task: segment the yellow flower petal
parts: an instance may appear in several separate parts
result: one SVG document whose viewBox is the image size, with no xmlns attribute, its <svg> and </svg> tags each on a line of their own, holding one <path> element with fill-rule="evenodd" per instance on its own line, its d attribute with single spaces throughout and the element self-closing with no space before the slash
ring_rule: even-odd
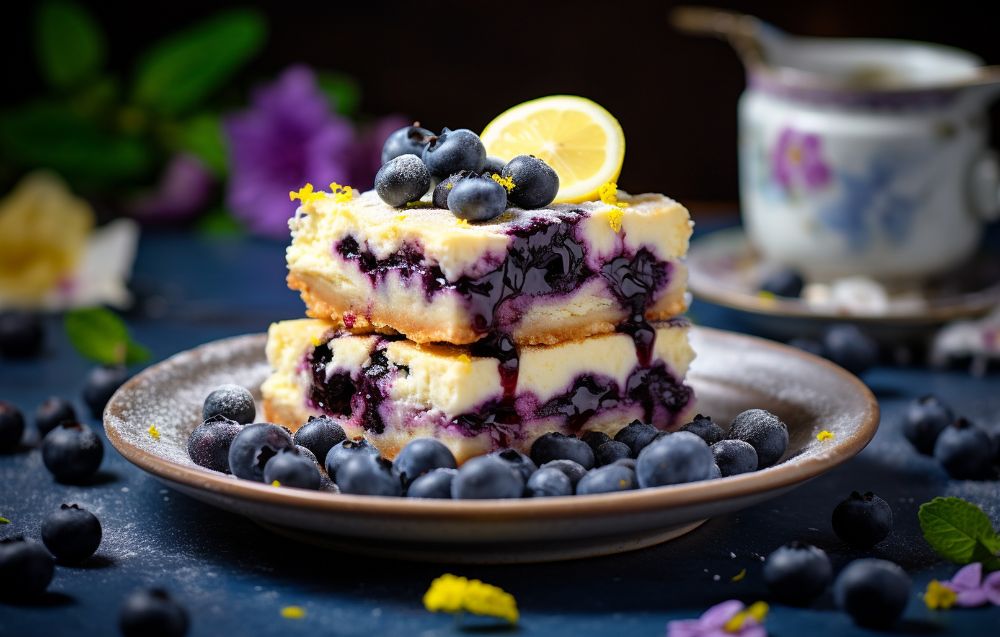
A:
<svg viewBox="0 0 1000 637">
<path fill-rule="evenodd" d="M 304 618 L 306 614 L 306 610 L 299 606 L 287 606 L 282 608 L 280 612 L 282 617 L 288 619 L 294 619 L 296 620 Z"/>
<path fill-rule="evenodd" d="M 957 595 L 955 591 L 948 587 L 942 584 L 938 580 L 934 579 L 928 583 L 928 586 L 923 596 L 924 601 L 928 609 L 935 610 L 941 609 L 942 610 L 950 609 L 955 603 L 957 599 Z"/>
<path fill-rule="evenodd" d="M 422 600 L 427 611 L 453 613 L 466 612 L 477 615 L 502 619 L 512 624 L 516 624 L 520 620 L 515 598 L 498 587 L 476 580 L 472 580 L 450 574 L 446 574 L 434 580 Z"/>
</svg>

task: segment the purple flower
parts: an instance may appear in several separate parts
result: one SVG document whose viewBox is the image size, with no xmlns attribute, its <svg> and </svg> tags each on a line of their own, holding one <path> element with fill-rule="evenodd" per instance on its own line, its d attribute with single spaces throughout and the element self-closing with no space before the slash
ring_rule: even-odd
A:
<svg viewBox="0 0 1000 637">
<path fill-rule="evenodd" d="M 786 191 L 802 184 L 808 190 L 817 190 L 829 184 L 831 177 L 830 169 L 823 159 L 821 149 L 821 140 L 818 135 L 801 133 L 791 128 L 786 128 L 781 131 L 772 153 L 771 161 L 774 178 Z"/>
<path fill-rule="evenodd" d="M 767 633 L 762 623 L 767 611 L 767 605 L 759 601 L 747 608 L 739 600 L 729 600 L 708 608 L 699 619 L 669 621 L 667 628 L 667 637 L 767 637 Z"/>
<path fill-rule="evenodd" d="M 962 567 L 950 580 L 941 583 L 952 590 L 956 593 L 955 605 L 962 607 L 975 607 L 989 603 L 1000 606 L 1000 571 L 992 573 L 983 578 L 982 564 L 977 562 Z"/>
<path fill-rule="evenodd" d="M 139 195 L 126 203 L 126 207 L 132 215 L 145 222 L 174 222 L 187 220 L 202 210 L 208 201 L 215 183 L 214 177 L 196 156 L 181 153 L 173 156 L 166 165 L 158 183 L 154 188 Z"/>
</svg>

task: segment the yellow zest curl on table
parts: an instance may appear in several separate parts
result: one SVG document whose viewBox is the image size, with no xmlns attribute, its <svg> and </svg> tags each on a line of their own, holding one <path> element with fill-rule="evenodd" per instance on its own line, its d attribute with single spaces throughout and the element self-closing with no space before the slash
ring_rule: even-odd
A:
<svg viewBox="0 0 1000 637">
<path fill-rule="evenodd" d="M 817 434 L 816 439 L 821 442 L 826 442 L 826 441 L 834 439 L 835 435 L 831 432 L 827 430 L 823 430 Z"/>
<path fill-rule="evenodd" d="M 726 632 L 737 633 L 743 629 L 748 620 L 752 619 L 758 624 L 763 624 L 766 617 L 769 611 L 769 607 L 766 602 L 758 601 L 735 615 L 726 622 L 723 628 Z"/>
<path fill-rule="evenodd" d="M 423 598 L 424 607 L 431 612 L 461 613 L 466 612 L 476 615 L 492 617 L 505 620 L 512 624 L 517 624 L 519 617 L 516 601 L 512 595 L 495 586 L 487 584 L 481 581 L 449 574 L 445 574 L 433 581 Z"/>
<path fill-rule="evenodd" d="M 923 596 L 923 599 L 928 609 L 933 610 L 943 610 L 950 609 L 955 603 L 957 599 L 957 593 L 949 587 L 941 584 L 938 580 L 934 579 L 929 582 L 926 590 Z"/>
<path fill-rule="evenodd" d="M 305 617 L 306 613 L 305 609 L 299 606 L 288 606 L 282 608 L 280 612 L 282 617 L 288 619 L 301 619 Z"/>
</svg>

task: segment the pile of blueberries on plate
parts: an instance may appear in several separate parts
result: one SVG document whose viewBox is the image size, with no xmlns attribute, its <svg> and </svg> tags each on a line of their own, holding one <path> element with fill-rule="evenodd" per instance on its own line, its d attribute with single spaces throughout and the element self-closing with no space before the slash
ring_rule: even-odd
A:
<svg viewBox="0 0 1000 637">
<path fill-rule="evenodd" d="M 559 179 L 555 171 L 542 160 L 530 155 L 520 155 L 505 163 L 498 158 L 487 156 L 485 148 L 478 135 L 467 129 L 450 130 L 446 128 L 438 135 L 416 124 L 394 131 L 386 140 L 381 157 L 383 164 L 375 177 L 375 191 L 384 202 L 395 207 L 404 207 L 420 200 L 433 187 L 432 203 L 435 207 L 448 209 L 457 217 L 470 221 L 485 221 L 497 217 L 510 205 L 525 209 L 540 208 L 552 202 L 559 189 Z"/>
<path fill-rule="evenodd" d="M 202 467 L 277 486 L 331 490 L 347 494 L 454 499 L 482 499 L 587 495 L 692 482 L 746 473 L 775 464 L 787 450 L 788 428 L 779 418 L 761 408 L 748 410 L 735 417 L 727 435 L 711 418 L 700 415 L 673 434 L 635 420 L 612 437 L 599 432 L 586 432 L 581 438 L 556 432 L 544 434 L 533 443 L 529 456 L 510 448 L 470 459 L 459 468 L 451 451 L 435 438 L 420 438 L 410 441 L 391 462 L 364 438 L 349 440 L 340 424 L 327 417 L 312 418 L 293 434 L 278 424 L 254 423 L 255 409 L 251 392 L 237 385 L 225 385 L 208 394 L 203 407 L 204 422 L 192 432 L 187 449 L 192 460 Z"/>
</svg>

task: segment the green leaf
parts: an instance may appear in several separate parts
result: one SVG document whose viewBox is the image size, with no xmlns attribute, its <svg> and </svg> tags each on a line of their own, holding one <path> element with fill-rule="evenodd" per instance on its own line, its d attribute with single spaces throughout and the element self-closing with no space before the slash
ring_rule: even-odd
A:
<svg viewBox="0 0 1000 637">
<path fill-rule="evenodd" d="M 1000 551 L 1000 539 L 987 515 L 977 506 L 960 498 L 952 497 L 938 497 L 920 506 L 918 513 L 919 522 L 925 539 L 940 556 L 959 564 L 966 564 L 974 562 L 983 562 L 988 569 L 994 570 L 999 566 L 997 556 Z"/>
<path fill-rule="evenodd" d="M 60 89 L 71 89 L 82 85 L 94 76 L 103 66 L 106 48 L 104 36 L 95 20 L 85 9 L 76 3 L 64 1 L 50 1 L 41 5 L 38 11 L 36 23 L 36 49 L 41 70 L 47 81 L 53 86 Z"/>
<path fill-rule="evenodd" d="M 64 318 L 64 326 L 70 342 L 79 353 L 86 358 L 95 362 L 106 365 L 133 364 L 149 360 L 150 354 L 146 348 L 132 340 L 124 323 L 115 313 L 103 308 L 87 308 L 70 311 Z"/>
<path fill-rule="evenodd" d="M 225 176 L 228 168 L 227 151 L 222 130 L 221 119 L 218 115 L 210 114 L 201 114 L 191 118 L 181 125 L 179 133 L 178 146 L 182 149 L 196 156 L 217 176 Z"/>
<path fill-rule="evenodd" d="M 360 105 L 361 93 L 360 87 L 356 80 L 346 74 L 329 72 L 320 72 L 317 79 L 319 87 L 328 99 L 332 108 L 338 113 L 347 117 L 352 117 L 357 114 Z"/>
<path fill-rule="evenodd" d="M 146 54 L 138 66 L 133 95 L 136 102 L 162 114 L 169 115 L 180 114 L 196 106 L 213 91 L 228 81 L 237 70 L 260 50 L 265 38 L 266 28 L 263 18 L 256 11 L 241 9 L 224 12 L 193 27 L 161 41 Z"/>
</svg>

